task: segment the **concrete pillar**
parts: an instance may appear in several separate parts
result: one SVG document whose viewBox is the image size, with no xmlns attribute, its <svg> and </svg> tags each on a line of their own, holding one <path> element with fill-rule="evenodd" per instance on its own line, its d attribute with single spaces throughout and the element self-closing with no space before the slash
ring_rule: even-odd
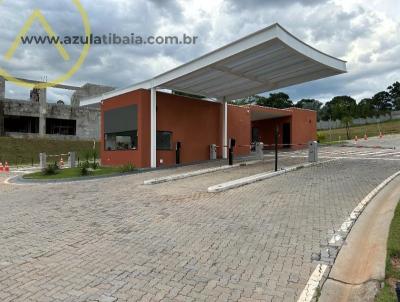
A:
<svg viewBox="0 0 400 302">
<path fill-rule="evenodd" d="M 40 169 L 43 170 L 47 167 L 47 157 L 46 153 L 41 153 L 39 154 L 40 164 Z"/>
<path fill-rule="evenodd" d="M 68 167 L 71 168 L 75 168 L 76 166 L 76 153 L 74 152 L 69 152 L 68 163 Z"/>
<path fill-rule="evenodd" d="M 45 136 L 46 134 L 46 125 L 47 105 L 47 91 L 44 87 L 44 89 L 40 89 L 39 98 L 39 135 L 41 136 Z"/>
<path fill-rule="evenodd" d="M 0 76 L 0 136 L 4 136 L 5 135 L 4 122 L 4 102 L 3 102 L 5 98 L 5 80 L 4 78 Z"/>
<path fill-rule="evenodd" d="M 221 141 L 222 155 L 223 159 L 227 159 L 228 155 L 228 136 L 227 129 L 228 127 L 227 122 L 228 124 L 227 117 L 227 103 L 225 97 L 224 97 L 222 101 L 222 143 Z"/>
<path fill-rule="evenodd" d="M 315 141 L 311 141 L 308 143 L 309 149 L 308 160 L 311 164 L 312 163 L 318 162 L 318 143 Z"/>
<path fill-rule="evenodd" d="M 157 123 L 156 121 L 157 115 L 157 103 L 156 88 L 151 88 L 151 104 L 150 115 L 151 113 L 150 120 L 150 131 L 151 141 L 150 150 L 151 168 L 155 168 L 157 167 L 156 146 L 156 139 L 157 131 L 156 127 Z"/>
<path fill-rule="evenodd" d="M 261 142 L 257 142 L 255 146 L 256 152 L 256 156 L 258 160 L 264 160 L 264 153 L 263 148 L 264 150 L 264 144 Z"/>
</svg>

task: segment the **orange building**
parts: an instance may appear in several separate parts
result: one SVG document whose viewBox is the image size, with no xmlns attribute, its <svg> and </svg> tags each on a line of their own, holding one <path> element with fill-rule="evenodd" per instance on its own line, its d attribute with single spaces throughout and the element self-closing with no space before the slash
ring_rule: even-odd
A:
<svg viewBox="0 0 400 302">
<path fill-rule="evenodd" d="M 279 127 L 279 142 L 282 147 L 299 148 L 308 141 L 316 139 L 316 112 L 293 108 L 282 110 L 257 106 L 238 106 L 228 105 L 229 101 L 235 100 L 286 87 L 346 73 L 346 62 L 326 54 L 308 45 L 288 32 L 278 24 L 275 24 L 249 35 L 189 62 L 145 81 L 80 102 L 84 106 L 95 106 L 101 102 L 102 153 L 102 163 L 106 165 L 116 165 L 131 163 L 139 167 L 153 167 L 201 161 L 210 159 L 210 145 L 217 145 L 217 157 L 227 158 L 228 137 L 237 139 L 234 154 L 241 156 L 251 153 L 250 146 L 253 142 L 262 142 L 267 145 L 274 143 L 274 130 Z M 178 91 L 187 95 L 202 96 L 202 98 L 192 98 L 164 92 Z"/>
<path fill-rule="evenodd" d="M 222 125 L 221 121 L 222 107 L 220 103 L 162 92 L 157 92 L 157 106 L 156 111 L 157 129 L 157 145 L 156 158 L 157 166 L 169 166 L 179 163 L 184 164 L 210 160 L 210 145 L 217 145 L 218 157 L 222 157 L 222 150 L 227 147 L 221 146 L 222 138 Z M 150 167 L 150 90 L 138 89 L 103 101 L 101 105 L 101 159 L 103 165 L 120 165 L 130 163 L 141 168 Z M 285 109 L 276 109 L 252 105 L 246 106 L 227 105 L 228 137 L 236 140 L 234 151 L 235 156 L 243 156 L 250 155 L 251 151 L 250 147 L 253 142 L 262 142 L 268 145 L 274 143 L 274 130 L 279 127 L 279 146 L 297 148 L 305 145 L 308 141 L 316 139 L 316 111 L 293 108 Z M 180 144 L 179 156 L 175 151 Z M 119 122 L 122 128 L 115 128 Z"/>
</svg>

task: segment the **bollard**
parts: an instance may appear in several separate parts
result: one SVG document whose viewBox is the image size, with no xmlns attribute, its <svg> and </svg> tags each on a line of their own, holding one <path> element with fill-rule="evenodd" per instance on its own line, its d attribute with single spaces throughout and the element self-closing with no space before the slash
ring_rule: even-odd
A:
<svg viewBox="0 0 400 302">
<path fill-rule="evenodd" d="M 259 160 L 263 160 L 264 158 L 264 154 L 263 150 L 264 148 L 264 144 L 261 142 L 256 142 L 255 146 L 257 159 Z"/>
<path fill-rule="evenodd" d="M 217 159 L 217 148 L 216 144 L 211 144 L 210 147 L 210 160 L 214 160 Z"/>
<path fill-rule="evenodd" d="M 47 165 L 47 158 L 46 153 L 41 153 L 39 154 L 40 164 L 40 169 L 42 170 L 46 169 Z"/>
<path fill-rule="evenodd" d="M 69 156 L 68 159 L 68 167 L 71 168 L 75 168 L 76 166 L 76 153 L 74 152 L 69 152 L 68 155 Z"/>
<path fill-rule="evenodd" d="M 315 141 L 310 141 L 308 144 L 309 148 L 308 161 L 311 162 L 309 163 L 318 162 L 318 143 Z"/>
</svg>

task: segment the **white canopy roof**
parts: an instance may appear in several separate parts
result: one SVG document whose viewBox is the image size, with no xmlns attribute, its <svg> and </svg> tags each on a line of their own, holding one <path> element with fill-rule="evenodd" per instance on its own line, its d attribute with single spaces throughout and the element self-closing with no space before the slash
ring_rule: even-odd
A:
<svg viewBox="0 0 400 302">
<path fill-rule="evenodd" d="M 218 100 L 224 98 L 228 101 L 249 96 L 268 91 L 344 73 L 346 72 L 346 62 L 323 53 L 304 43 L 288 32 L 278 24 L 273 25 L 247 36 L 183 65 L 143 82 L 122 89 L 118 89 L 94 98 L 82 101 L 81 106 L 90 105 L 112 97 L 142 88 L 147 89 L 154 88 L 175 90 Z"/>
</svg>

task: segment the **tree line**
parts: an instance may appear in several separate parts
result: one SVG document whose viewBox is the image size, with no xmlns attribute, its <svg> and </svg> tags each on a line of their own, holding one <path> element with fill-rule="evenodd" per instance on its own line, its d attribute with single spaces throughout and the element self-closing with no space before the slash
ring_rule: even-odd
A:
<svg viewBox="0 0 400 302">
<path fill-rule="evenodd" d="M 389 86 L 385 91 L 381 91 L 369 98 L 365 98 L 358 102 L 353 98 L 349 96 L 336 96 L 324 104 L 320 101 L 315 99 L 302 99 L 295 104 L 290 98 L 288 94 L 282 92 L 272 93 L 267 97 L 259 96 L 254 96 L 234 101 L 231 102 L 238 105 L 255 104 L 268 107 L 281 108 L 281 109 L 294 107 L 313 110 L 317 111 L 318 121 L 322 120 L 326 121 L 331 120 L 340 120 L 345 124 L 349 124 L 355 118 L 367 118 L 387 114 L 393 111 L 400 110 L 400 83 L 397 81 Z"/>
</svg>

